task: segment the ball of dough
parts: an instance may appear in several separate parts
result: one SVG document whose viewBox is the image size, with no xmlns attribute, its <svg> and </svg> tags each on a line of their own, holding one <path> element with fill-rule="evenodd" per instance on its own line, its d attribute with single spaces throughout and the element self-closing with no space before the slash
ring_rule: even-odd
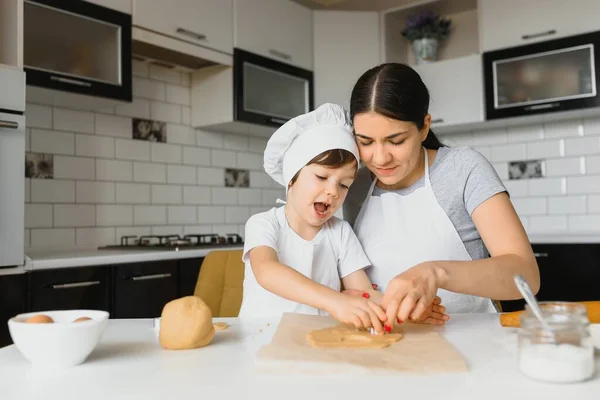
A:
<svg viewBox="0 0 600 400">
<path fill-rule="evenodd" d="M 193 296 L 188 296 L 171 301 L 164 306 L 161 316 L 159 339 L 161 346 L 166 349 L 173 350 L 191 349 L 203 347 L 209 344 L 213 339 L 215 332 L 212 322 L 212 315 L 210 309 L 199 297 Z"/>
</svg>

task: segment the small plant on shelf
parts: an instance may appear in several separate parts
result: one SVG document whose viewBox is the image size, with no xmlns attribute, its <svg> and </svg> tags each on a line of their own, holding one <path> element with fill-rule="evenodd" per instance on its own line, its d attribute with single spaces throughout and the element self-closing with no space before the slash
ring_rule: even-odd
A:
<svg viewBox="0 0 600 400">
<path fill-rule="evenodd" d="M 437 60 L 437 51 L 439 41 L 447 38 L 450 32 L 451 23 L 451 19 L 442 18 L 431 11 L 426 10 L 416 14 L 412 15 L 407 18 L 407 27 L 402 31 L 402 35 L 411 42 L 417 59 L 418 64 L 430 62 Z"/>
</svg>

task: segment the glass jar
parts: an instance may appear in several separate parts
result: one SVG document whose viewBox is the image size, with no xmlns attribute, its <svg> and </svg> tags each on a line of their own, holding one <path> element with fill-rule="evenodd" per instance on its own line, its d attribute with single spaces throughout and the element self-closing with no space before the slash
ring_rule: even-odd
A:
<svg viewBox="0 0 600 400">
<path fill-rule="evenodd" d="M 554 332 L 549 332 L 537 319 L 527 305 L 521 316 L 521 328 L 519 332 L 519 368 L 523 374 L 533 379 L 548 382 L 561 382 L 566 383 L 583 381 L 593 376 L 595 367 L 594 358 L 594 347 L 590 333 L 586 307 L 582 304 L 566 302 L 539 302 L 544 317 Z"/>
</svg>

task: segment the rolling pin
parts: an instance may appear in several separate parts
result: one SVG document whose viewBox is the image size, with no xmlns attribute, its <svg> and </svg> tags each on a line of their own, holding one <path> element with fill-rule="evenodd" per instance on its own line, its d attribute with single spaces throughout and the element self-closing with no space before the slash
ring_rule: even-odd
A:
<svg viewBox="0 0 600 400">
<path fill-rule="evenodd" d="M 600 301 L 587 301 L 583 302 L 577 302 L 586 306 L 588 318 L 590 323 L 595 324 L 600 323 Z M 500 314 L 500 322 L 503 327 L 520 327 L 520 316 L 523 312 L 522 309 L 521 311 L 509 312 Z"/>
</svg>

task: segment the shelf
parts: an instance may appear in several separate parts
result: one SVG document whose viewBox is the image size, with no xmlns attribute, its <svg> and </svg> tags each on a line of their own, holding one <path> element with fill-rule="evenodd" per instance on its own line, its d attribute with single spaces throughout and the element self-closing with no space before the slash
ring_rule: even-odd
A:
<svg viewBox="0 0 600 400">
<path fill-rule="evenodd" d="M 384 12 L 382 18 L 384 38 L 383 43 L 384 62 L 396 62 L 415 66 L 416 62 L 411 43 L 400 34 L 406 26 L 406 20 L 410 16 L 428 9 L 445 18 L 450 18 L 452 22 L 450 36 L 445 40 L 441 41 L 438 53 L 438 61 L 453 59 L 479 53 L 479 44 L 477 0 L 425 0 Z"/>
</svg>

